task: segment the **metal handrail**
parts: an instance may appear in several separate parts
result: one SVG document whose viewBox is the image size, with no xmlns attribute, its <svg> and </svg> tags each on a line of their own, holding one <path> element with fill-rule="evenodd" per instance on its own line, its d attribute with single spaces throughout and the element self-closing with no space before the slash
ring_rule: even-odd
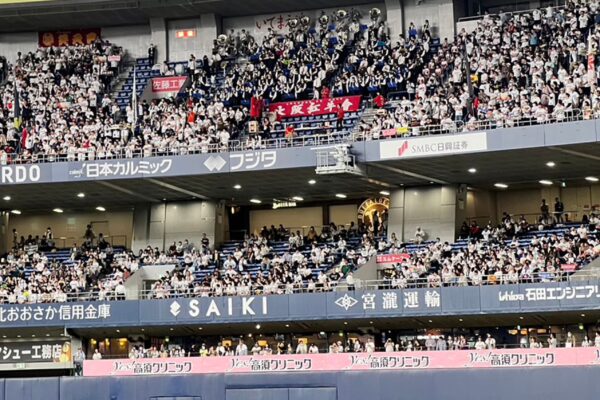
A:
<svg viewBox="0 0 600 400">
<path fill-rule="evenodd" d="M 327 145 L 366 140 L 375 140 L 370 133 L 359 132 L 352 134 L 348 131 L 339 131 L 331 133 L 287 138 L 264 139 L 258 146 L 245 141 L 231 140 L 226 146 L 217 144 L 190 146 L 184 145 L 164 150 L 154 148 L 148 151 L 143 149 L 129 150 L 122 149 L 109 157 L 99 157 L 81 153 L 71 155 L 61 154 L 57 155 L 35 154 L 29 159 L 20 159 L 21 154 L 13 153 L 6 153 L 4 157 L 0 158 L 0 165 L 60 162 L 92 161 L 99 160 L 133 159 L 147 157 L 172 156 L 258 150 Z M 502 121 L 490 120 L 479 120 L 464 122 L 458 121 L 456 129 L 448 129 L 441 124 L 435 124 L 424 126 L 406 127 L 407 132 L 397 135 L 377 138 L 382 140 L 398 136 L 422 136 L 438 134 L 454 134 L 464 132 L 472 132 L 517 127 L 540 125 L 535 118 L 528 118 L 514 121 L 512 126 L 503 125 Z M 557 118 L 551 117 L 543 122 L 543 124 L 570 122 L 592 119 L 600 119 L 600 111 L 587 116 L 578 109 L 565 112 L 565 118 Z"/>
<path fill-rule="evenodd" d="M 235 296 L 276 295 L 333 292 L 342 292 L 358 290 L 413 289 L 427 288 L 434 289 L 445 287 L 487 286 L 492 285 L 500 286 L 511 284 L 516 285 L 538 283 L 571 282 L 576 275 L 576 281 L 595 281 L 600 280 L 600 276 L 589 271 L 580 271 L 575 274 L 569 274 L 563 271 L 558 271 L 554 273 L 534 273 L 528 278 L 520 276 L 515 281 L 510 281 L 506 275 L 498 281 L 494 275 L 481 275 L 481 284 L 475 284 L 468 278 L 462 281 L 455 279 L 449 282 L 443 282 L 441 276 L 439 284 L 432 283 L 428 278 L 407 279 L 403 281 L 391 279 L 367 280 L 356 279 L 353 285 L 343 279 L 338 282 L 332 282 L 321 285 L 316 283 L 314 288 L 306 283 L 290 285 L 273 285 L 265 287 L 248 287 L 236 290 L 236 293 L 227 294 L 224 287 L 222 294 L 217 293 L 214 289 L 206 288 L 196 294 L 192 289 L 181 291 L 173 289 L 169 290 L 143 289 L 137 292 L 137 299 L 154 299 Z M 57 303 L 91 301 L 106 301 L 127 300 L 125 295 L 115 295 L 114 290 L 101 297 L 98 292 L 63 293 L 48 301 L 39 301 L 36 303 Z M 6 298 L 0 298 L 0 304 L 15 304 Z M 24 301 L 30 304 L 36 302 Z"/>
<path fill-rule="evenodd" d="M 435 349 L 429 350 L 423 343 L 426 338 L 422 338 L 415 334 L 413 339 L 408 340 L 412 344 L 415 339 L 420 343 L 420 349 L 416 348 L 407 349 L 405 348 L 400 348 L 391 352 L 386 351 L 384 346 L 375 346 L 375 350 L 371 352 L 365 350 L 355 351 L 351 349 L 347 351 L 343 350 L 336 353 L 331 353 L 328 346 L 317 346 L 319 350 L 318 355 L 342 354 L 372 354 L 381 355 L 395 353 L 428 352 L 434 351 L 439 352 L 489 351 L 492 350 L 518 350 L 529 351 L 529 344 L 508 343 L 496 344 L 493 349 L 489 348 L 478 350 L 475 347 L 475 338 L 470 335 L 467 341 L 464 348 L 446 348 L 442 350 Z M 126 359 L 141 360 L 182 358 L 182 356 L 160 355 L 156 357 L 149 356 L 147 352 L 144 356 L 130 357 L 126 354 L 102 354 L 102 360 L 121 360 Z M 297 353 L 293 343 L 292 353 L 254 354 L 249 350 L 247 357 L 284 357 L 290 355 L 304 355 L 310 353 Z M 222 355 L 199 355 L 199 350 L 193 352 L 184 350 L 185 354 L 183 358 L 195 357 L 221 358 L 224 357 L 239 357 L 232 354 Z M 576 349 L 581 346 L 568 348 L 564 347 L 566 342 L 560 342 L 557 347 L 563 349 Z M 540 348 L 549 348 L 547 341 L 539 341 Z M 338 340 L 334 339 L 324 344 L 334 343 Z M 86 360 L 92 360 L 90 355 Z M 434 339 L 438 339 L 438 336 L 434 335 Z M 400 345 L 397 341 L 394 345 Z M 273 347 L 273 343 L 267 347 Z M 445 336 L 442 340 L 446 341 Z"/>
<path fill-rule="evenodd" d="M 133 150 L 120 149 L 109 157 L 89 157 L 89 153 L 79 153 L 71 155 L 63 154 L 54 155 L 36 154 L 29 159 L 22 159 L 19 153 L 6 153 L 5 159 L 0 160 L 0 165 L 29 164 L 60 162 L 94 161 L 143 158 L 148 157 L 172 156 L 217 153 L 243 151 L 247 151 L 314 146 L 328 145 L 347 142 L 348 132 L 341 131 L 333 133 L 314 135 L 308 135 L 292 138 L 282 138 L 268 139 L 261 141 L 260 145 L 254 145 L 246 141 L 232 140 L 226 146 L 218 144 L 200 145 L 196 147 L 185 145 L 164 150 L 154 148 L 149 151 L 141 149 Z"/>
<path fill-rule="evenodd" d="M 498 129 L 541 125 L 555 123 L 560 123 L 580 121 L 586 119 L 580 108 L 568 111 L 565 111 L 565 118 L 556 118 L 551 116 L 542 123 L 537 122 L 536 118 L 523 118 L 513 121 L 513 124 L 509 126 L 503 121 L 491 120 L 457 121 L 453 121 L 453 126 L 449 127 L 440 123 L 427 125 L 409 126 L 403 127 L 399 126 L 391 129 L 404 129 L 402 133 L 391 135 L 384 135 L 382 131 L 378 138 L 373 137 L 372 132 L 358 132 L 353 135 L 353 140 L 383 140 L 395 137 L 418 136 L 424 136 L 438 134 L 452 134 L 474 132 Z M 593 117 L 600 118 L 600 113 L 596 113 Z"/>
<path fill-rule="evenodd" d="M 478 15 L 463 17 L 458 18 L 457 23 L 464 22 L 474 21 L 475 20 L 482 19 L 487 16 L 490 17 L 499 17 L 501 14 L 487 14 L 485 15 Z M 539 8 L 534 9 L 522 10 L 512 11 L 508 11 L 504 14 L 518 15 L 522 14 L 531 13 L 536 10 L 543 11 Z M 562 5 L 560 6 L 556 6 L 550 7 L 554 10 L 559 10 L 565 7 Z"/>
<path fill-rule="evenodd" d="M 81 243 L 86 239 L 82 236 L 77 237 L 73 236 L 68 237 L 63 236 L 59 237 L 55 237 L 51 240 L 55 243 L 51 250 L 46 253 L 52 254 L 52 250 L 62 250 L 71 249 L 70 245 L 74 243 Z M 119 246 L 125 247 L 129 247 L 129 244 L 127 240 L 127 236 L 122 234 L 117 235 L 103 235 L 103 237 L 112 247 Z"/>
<path fill-rule="evenodd" d="M 449 282 L 444 282 L 440 275 L 440 283 L 433 283 L 427 278 L 407 279 L 403 280 L 399 279 L 357 280 L 352 285 L 343 280 L 327 283 L 322 285 L 316 284 L 314 289 L 307 283 L 292 285 L 274 285 L 257 288 L 247 287 L 238 291 L 234 294 L 226 294 L 226 288 L 222 289 L 223 294 L 217 294 L 214 289 L 206 289 L 197 294 L 191 290 L 182 292 L 177 290 L 163 291 L 158 292 L 161 296 L 157 297 L 157 291 L 153 289 L 139 291 L 139 298 L 152 299 L 180 297 L 209 297 L 232 296 L 264 295 L 271 294 L 288 294 L 330 292 L 340 291 L 395 289 L 410 289 L 452 287 L 499 285 L 561 282 L 570 282 L 573 275 L 562 271 L 551 273 L 534 273 L 528 278 L 520 276 L 515 280 L 509 280 L 506 274 L 498 281 L 495 275 L 481 275 L 481 284 L 474 284 L 469 277 L 460 282 L 457 276 Z M 577 275 L 578 280 L 596 280 L 599 276 L 587 271 L 580 271 Z"/>
</svg>

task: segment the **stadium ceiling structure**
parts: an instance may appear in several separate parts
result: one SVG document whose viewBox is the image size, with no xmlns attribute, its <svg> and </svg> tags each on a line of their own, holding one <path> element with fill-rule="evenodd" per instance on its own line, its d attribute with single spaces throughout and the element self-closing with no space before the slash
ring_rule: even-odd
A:
<svg viewBox="0 0 600 400">
<path fill-rule="evenodd" d="M 47 211 L 57 207 L 67 210 L 87 209 L 102 206 L 108 210 L 129 207 L 138 203 L 211 199 L 225 201 L 227 205 L 249 205 L 251 199 L 259 199 L 264 206 L 272 204 L 274 200 L 285 201 L 298 197 L 302 198 L 298 205 L 342 201 L 359 200 L 377 195 L 382 191 L 391 192 L 395 189 L 432 185 L 465 184 L 475 190 L 500 190 L 493 185 L 499 182 L 507 184 L 509 190 L 525 189 L 543 186 L 539 180 L 546 180 L 556 187 L 565 186 L 589 186 L 590 182 L 584 179 L 591 176 L 600 178 L 600 144 L 581 144 L 566 146 L 525 149 L 490 153 L 418 158 L 378 162 L 361 165 L 363 175 L 345 174 L 317 175 L 314 168 L 303 168 L 162 178 L 128 179 L 47 184 L 3 185 L 0 189 L 0 198 L 11 196 L 9 201 L 0 201 L 0 210 L 12 210 L 17 203 L 20 210 Z M 336 194 L 343 194 L 347 200 L 341 200 Z M 85 193 L 85 198 L 78 197 L 78 193 Z M 546 166 L 552 161 L 553 168 Z"/>
</svg>

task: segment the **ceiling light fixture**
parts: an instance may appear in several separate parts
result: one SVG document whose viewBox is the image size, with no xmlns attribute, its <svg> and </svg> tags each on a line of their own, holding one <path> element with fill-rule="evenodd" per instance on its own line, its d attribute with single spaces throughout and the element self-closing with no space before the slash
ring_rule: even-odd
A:
<svg viewBox="0 0 600 400">
<path fill-rule="evenodd" d="M 312 185 L 316 184 L 316 180 L 312 179 L 308 181 L 308 184 Z"/>
<path fill-rule="evenodd" d="M 303 201 L 304 199 L 303 197 L 299 196 L 294 196 L 292 199 L 296 201 Z"/>
<path fill-rule="evenodd" d="M 594 183 L 599 181 L 599 178 L 593 176 L 589 176 L 585 178 L 586 180 L 590 182 L 594 182 Z"/>
<path fill-rule="evenodd" d="M 59 213 L 63 213 L 63 209 L 59 208 L 55 208 L 54 207 L 53 212 Z"/>
<path fill-rule="evenodd" d="M 243 187 L 239 184 L 237 184 L 232 187 L 237 190 L 243 189 L 241 188 Z"/>
<path fill-rule="evenodd" d="M 77 197 L 80 198 L 85 198 L 85 193 L 81 192 L 77 194 Z"/>
<path fill-rule="evenodd" d="M 379 192 L 381 195 L 388 196 L 390 195 L 390 192 L 385 190 L 383 190 Z"/>
<path fill-rule="evenodd" d="M 260 204 L 262 203 L 261 200 L 257 199 L 250 199 L 250 202 L 256 204 Z"/>
<path fill-rule="evenodd" d="M 101 206 L 97 206 L 96 209 L 97 211 L 101 211 L 102 212 L 106 211 L 105 207 Z"/>
<path fill-rule="evenodd" d="M 547 185 L 548 186 L 553 184 L 553 182 L 549 180 L 540 180 L 539 183 L 543 185 Z"/>
<path fill-rule="evenodd" d="M 16 209 L 12 210 L 11 209 L 11 213 L 16 215 L 20 215 L 21 213 L 21 211 Z"/>
<path fill-rule="evenodd" d="M 473 174 L 477 172 L 477 169 L 475 168 L 469 168 L 468 171 L 469 173 Z"/>
<path fill-rule="evenodd" d="M 508 185 L 503 183 L 496 183 L 493 185 L 497 188 L 504 189 L 508 188 Z"/>
<path fill-rule="evenodd" d="M 11 199 L 11 196 L 7 195 L 8 196 L 4 196 L 3 199 L 3 200 L 8 201 L 12 200 Z"/>
<path fill-rule="evenodd" d="M 550 161 L 546 163 L 546 166 L 552 168 L 556 166 L 556 163 L 552 161 Z"/>
<path fill-rule="evenodd" d="M 347 196 L 346 195 L 341 193 L 337 193 L 335 196 L 338 198 L 343 199 L 347 198 Z"/>
</svg>

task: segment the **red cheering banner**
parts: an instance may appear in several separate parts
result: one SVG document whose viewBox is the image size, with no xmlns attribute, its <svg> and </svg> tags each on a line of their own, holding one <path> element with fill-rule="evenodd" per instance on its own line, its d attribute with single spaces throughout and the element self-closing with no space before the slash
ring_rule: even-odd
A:
<svg viewBox="0 0 600 400">
<path fill-rule="evenodd" d="M 348 96 L 346 97 L 330 98 L 314 100 L 274 103 L 269 106 L 269 112 L 276 114 L 278 120 L 284 118 L 308 116 L 313 116 L 337 113 L 340 108 L 347 112 L 357 112 L 360 108 L 361 96 Z"/>
<path fill-rule="evenodd" d="M 161 77 L 152 79 L 152 92 L 155 93 L 168 93 L 166 92 L 177 94 L 181 89 L 187 80 L 187 76 L 172 76 L 170 77 Z"/>
<path fill-rule="evenodd" d="M 124 376 L 225 373 L 242 373 L 330 371 L 407 370 L 457 369 L 482 368 L 513 368 L 567 366 L 600 366 L 600 349 L 594 348 L 547 348 L 549 349 L 473 350 L 418 352 L 361 353 L 254 356 L 234 357 L 168 358 L 144 359 L 90 360 L 84 361 L 84 376 Z"/>
<path fill-rule="evenodd" d="M 376 260 L 377 264 L 394 264 L 401 263 L 406 260 L 410 259 L 410 255 L 406 253 L 401 253 L 399 254 L 385 254 L 377 255 Z"/>
<path fill-rule="evenodd" d="M 94 43 L 96 40 L 101 38 L 101 29 L 85 29 L 83 30 L 64 31 L 44 32 L 38 32 L 38 41 L 39 47 L 49 47 L 78 46 L 88 45 Z"/>
</svg>

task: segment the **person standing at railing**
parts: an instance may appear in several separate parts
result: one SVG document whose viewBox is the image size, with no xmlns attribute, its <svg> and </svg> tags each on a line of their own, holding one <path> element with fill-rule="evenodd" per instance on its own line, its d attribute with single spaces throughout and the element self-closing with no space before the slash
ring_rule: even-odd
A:
<svg viewBox="0 0 600 400">
<path fill-rule="evenodd" d="M 85 358 L 85 353 L 83 352 L 81 347 L 80 346 L 73 356 L 73 360 L 75 368 L 74 370 L 75 376 L 82 376 L 83 374 L 83 363 L 86 357 Z"/>
<path fill-rule="evenodd" d="M 540 206 L 541 218 L 541 223 L 545 225 L 549 224 L 550 217 L 549 212 L 549 207 L 545 199 L 542 199 L 542 202 Z"/>
<path fill-rule="evenodd" d="M 558 342 L 556 338 L 555 334 L 551 333 L 550 336 L 547 341 L 548 343 L 548 347 L 551 348 L 557 348 L 558 346 Z"/>
<path fill-rule="evenodd" d="M 445 351 L 449 348 L 447 348 L 447 343 L 444 336 L 443 335 L 439 337 L 436 343 L 436 347 L 435 350 L 438 351 Z"/>
<path fill-rule="evenodd" d="M 492 335 L 488 333 L 485 342 L 486 348 L 491 350 L 496 348 L 496 342 L 495 338 L 491 336 Z"/>
<path fill-rule="evenodd" d="M 589 339 L 587 335 L 585 335 L 583 341 L 582 339 L 581 347 L 590 347 L 592 346 L 592 342 Z"/>
<path fill-rule="evenodd" d="M 484 341 L 483 341 L 481 336 L 479 336 L 476 343 L 475 342 L 475 346 L 474 346 L 476 350 L 484 350 L 486 349 L 486 345 Z"/>
<path fill-rule="evenodd" d="M 98 349 L 95 349 L 94 353 L 92 357 L 93 360 L 100 360 L 102 359 L 102 355 L 99 351 Z"/>
<path fill-rule="evenodd" d="M 237 356 L 244 356 L 248 355 L 248 350 L 247 346 L 244 342 L 244 341 L 240 339 L 239 343 L 236 347 L 235 354 Z"/>
<path fill-rule="evenodd" d="M 560 224 L 564 222 L 563 216 L 564 210 L 564 205 L 557 196 L 555 199 L 554 210 L 556 222 Z"/>
</svg>

